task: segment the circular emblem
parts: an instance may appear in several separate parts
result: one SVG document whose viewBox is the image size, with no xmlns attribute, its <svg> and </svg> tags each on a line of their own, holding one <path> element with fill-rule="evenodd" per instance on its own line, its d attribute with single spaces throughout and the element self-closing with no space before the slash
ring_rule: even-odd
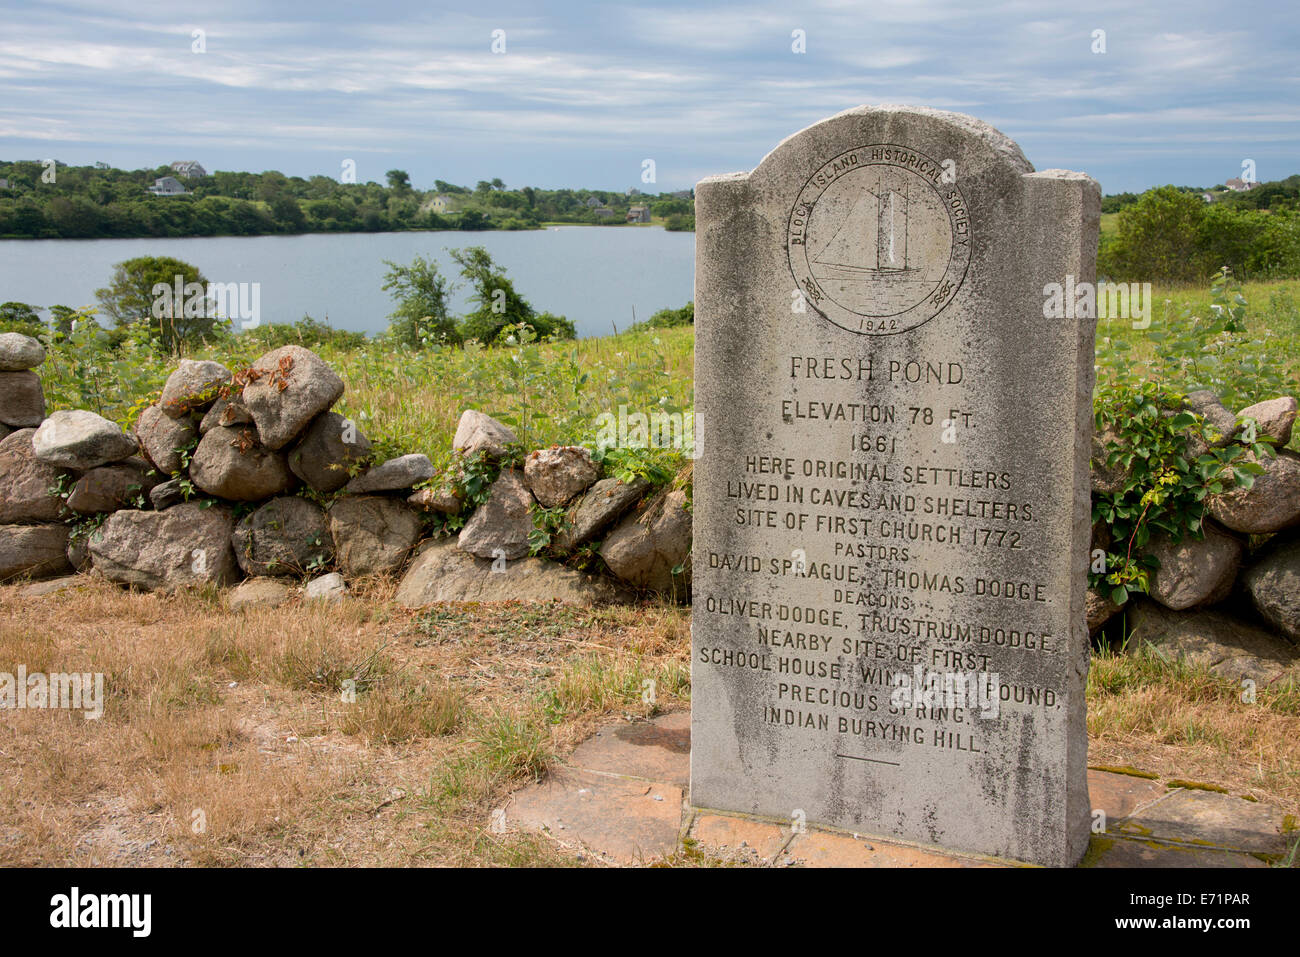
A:
<svg viewBox="0 0 1300 957">
<path fill-rule="evenodd" d="M 913 329 L 932 318 L 952 301 L 964 278 L 970 257 L 971 241 L 967 204 L 946 167 L 914 149 L 881 143 L 850 150 L 827 162 L 808 179 L 791 211 L 787 231 L 787 247 L 790 270 L 806 303 L 826 319 L 851 332 L 871 335 L 890 335 Z"/>
</svg>

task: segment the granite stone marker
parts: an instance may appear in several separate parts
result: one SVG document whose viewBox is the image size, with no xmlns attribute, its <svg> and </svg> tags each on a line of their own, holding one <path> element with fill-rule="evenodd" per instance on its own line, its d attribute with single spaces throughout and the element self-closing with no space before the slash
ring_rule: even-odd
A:
<svg viewBox="0 0 1300 957">
<path fill-rule="evenodd" d="M 924 109 L 861 107 L 818 123 L 783 141 L 752 173 L 705 178 L 697 187 L 696 406 L 702 453 L 695 467 L 691 797 L 694 806 L 748 813 L 1058 866 L 1077 864 L 1089 838 L 1084 688 L 1089 654 L 1085 620 L 1094 321 L 1086 303 L 1094 276 L 1100 205 L 1099 186 L 1085 174 L 1034 170 L 1013 141 L 972 117 Z M 1052 283 L 1065 293 L 1068 319 L 1044 319 Z"/>
</svg>

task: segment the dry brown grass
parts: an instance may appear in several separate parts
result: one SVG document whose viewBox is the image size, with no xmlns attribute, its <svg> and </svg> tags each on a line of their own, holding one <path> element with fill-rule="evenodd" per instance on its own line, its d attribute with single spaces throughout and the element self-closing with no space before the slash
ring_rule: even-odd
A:
<svg viewBox="0 0 1300 957">
<path fill-rule="evenodd" d="M 96 722 L 62 711 L 0 711 L 0 865 L 553 865 L 574 863 L 543 837 L 490 832 L 491 811 L 615 713 L 638 716 L 685 707 L 689 697 L 689 610 L 653 605 L 592 610 L 534 605 L 442 605 L 417 613 L 394 607 L 390 582 L 376 580 L 339 605 L 228 612 L 218 594 L 145 595 L 95 581 L 70 592 L 19 600 L 19 586 L 0 587 L 0 670 L 103 672 L 106 714 Z M 1090 763 L 1126 766 L 1225 787 L 1300 814 L 1300 692 L 1261 689 L 1255 705 L 1245 705 L 1235 684 L 1148 656 L 1102 654 L 1094 660 L 1089 692 Z M 356 702 L 344 700 L 345 681 L 352 681 Z"/>
<path fill-rule="evenodd" d="M 689 642 L 687 612 L 652 606 L 594 611 L 544 606 L 446 606 L 415 614 L 391 605 L 391 583 L 375 582 L 341 604 L 228 612 L 217 594 L 143 595 L 95 581 L 74 591 L 19 601 L 17 586 L 0 588 L 0 670 L 103 672 L 106 713 L 97 721 L 64 711 L 0 712 L 0 865 L 220 865 L 523 865 L 565 863 L 549 842 L 528 834 L 490 834 L 490 814 L 512 789 L 544 772 L 548 760 L 572 747 L 609 711 L 646 715 L 653 709 L 640 700 L 640 676 L 656 678 L 660 707 L 681 707 L 685 684 L 662 676 L 684 674 Z M 604 693 L 576 695 L 565 688 L 587 674 L 636 676 L 635 695 L 602 685 Z"/>
<path fill-rule="evenodd" d="M 1254 702 L 1244 701 L 1242 685 L 1142 648 L 1117 655 L 1104 650 L 1093 657 L 1089 683 L 1088 722 L 1090 737 L 1089 757 L 1092 764 L 1130 766 L 1169 778 L 1192 779 L 1275 804 L 1290 814 L 1300 814 L 1300 687 L 1290 681 L 1257 688 Z"/>
</svg>

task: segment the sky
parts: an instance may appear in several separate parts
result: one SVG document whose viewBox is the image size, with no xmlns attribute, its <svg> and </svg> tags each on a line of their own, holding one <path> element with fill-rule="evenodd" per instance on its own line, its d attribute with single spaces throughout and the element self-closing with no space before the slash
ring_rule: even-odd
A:
<svg viewBox="0 0 1300 957">
<path fill-rule="evenodd" d="M 0 1 L 0 160 L 55 158 L 76 166 L 98 162 L 135 170 L 193 158 L 209 169 L 338 176 L 354 161 L 358 180 L 383 182 L 387 169 L 405 169 L 417 189 L 432 189 L 435 178 L 467 185 L 499 176 L 509 187 L 680 190 L 708 175 L 751 169 L 782 139 L 821 119 L 862 103 L 914 104 L 972 114 L 1015 139 L 1035 167 L 1083 170 L 1098 179 L 1107 194 L 1169 183 L 1205 187 L 1238 175 L 1250 159 L 1261 182 L 1300 171 L 1300 1 L 1165 0 L 1088 3 L 956 0 L 897 2 L 746 0 L 742 3 L 664 2 L 313 2 L 103 0 L 38 3 Z M 645 160 L 653 160 L 654 182 L 643 182 Z"/>
</svg>

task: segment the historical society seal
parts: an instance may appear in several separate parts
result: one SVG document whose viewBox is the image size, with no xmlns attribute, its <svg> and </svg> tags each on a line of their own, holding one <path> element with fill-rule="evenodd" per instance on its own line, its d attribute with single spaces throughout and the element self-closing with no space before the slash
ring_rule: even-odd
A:
<svg viewBox="0 0 1300 957">
<path fill-rule="evenodd" d="M 915 150 L 893 144 L 863 146 L 835 157 L 816 171 L 804 186 L 790 215 L 786 239 L 790 270 L 806 302 L 822 316 L 846 330 L 860 334 L 885 335 L 911 330 L 932 318 L 952 301 L 963 281 L 970 258 L 971 239 L 967 205 L 955 182 L 946 182 L 945 167 Z"/>
</svg>

